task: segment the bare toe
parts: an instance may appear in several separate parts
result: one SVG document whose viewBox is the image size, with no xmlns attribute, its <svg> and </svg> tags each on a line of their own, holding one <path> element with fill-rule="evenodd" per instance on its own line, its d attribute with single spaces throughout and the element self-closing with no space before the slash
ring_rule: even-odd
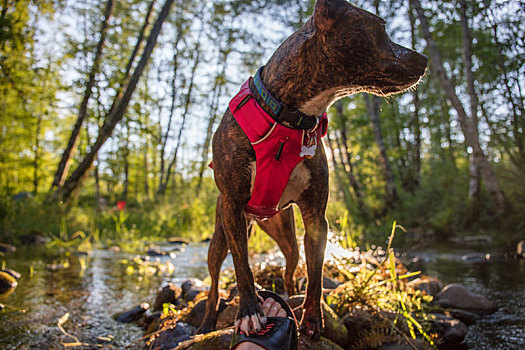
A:
<svg viewBox="0 0 525 350">
<path fill-rule="evenodd" d="M 275 301 L 272 305 L 268 314 L 269 317 L 277 317 L 278 313 L 282 310 L 280 303 L 276 302 Z"/>
</svg>

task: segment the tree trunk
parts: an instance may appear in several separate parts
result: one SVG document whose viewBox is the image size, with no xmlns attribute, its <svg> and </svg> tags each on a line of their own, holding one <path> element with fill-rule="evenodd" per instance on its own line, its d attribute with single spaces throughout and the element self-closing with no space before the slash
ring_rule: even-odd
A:
<svg viewBox="0 0 525 350">
<path fill-rule="evenodd" d="M 204 171 L 208 164 L 208 155 L 213 133 L 213 129 L 217 116 L 220 98 L 222 94 L 222 90 L 226 82 L 225 73 L 226 75 L 227 62 L 230 51 L 229 49 L 224 49 L 218 48 L 220 53 L 222 50 L 222 55 L 219 60 L 222 63 L 220 72 L 216 76 L 213 89 L 214 95 L 211 102 L 210 109 L 210 117 L 207 128 L 205 141 L 202 150 L 202 158 L 199 169 L 198 178 L 196 189 L 196 193 L 197 197 L 200 192 L 202 184 Z"/>
<path fill-rule="evenodd" d="M 489 162 L 480 145 L 477 124 L 475 124 L 473 119 L 468 117 L 462 104 L 458 97 L 452 84 L 445 71 L 439 50 L 431 35 L 428 20 L 425 16 L 419 0 L 410 0 L 411 4 L 416 10 L 420 21 L 423 34 L 426 41 L 432 64 L 442 87 L 451 103 L 458 115 L 459 122 L 467 144 L 471 147 L 475 162 L 479 170 L 494 207 L 496 214 L 503 214 L 509 206 L 509 202 L 501 189 L 497 178 Z"/>
<path fill-rule="evenodd" d="M 99 71 L 100 63 L 107 33 L 109 26 L 109 22 L 112 15 L 115 3 L 115 0 L 108 0 L 104 12 L 104 19 L 101 26 L 100 35 L 91 71 L 89 75 L 83 99 L 80 106 L 76 122 L 74 126 L 67 145 L 63 153 L 55 174 L 51 189 L 62 186 L 67 176 L 74 155 L 77 149 L 80 138 L 80 131 L 86 116 L 88 103 L 91 96 L 93 87 L 96 81 L 96 76 Z"/>
<path fill-rule="evenodd" d="M 367 94 L 363 94 L 370 117 L 372 123 L 375 140 L 380 152 L 380 161 L 386 183 L 386 206 L 389 207 L 393 206 L 398 199 L 395 181 L 394 177 L 384 144 L 381 130 L 380 117 L 380 99 L 376 96 L 370 96 Z"/>
<path fill-rule="evenodd" d="M 467 92 L 469 96 L 470 106 L 470 116 L 474 125 L 478 126 L 478 100 L 475 88 L 475 83 L 474 74 L 472 68 L 472 40 L 468 24 L 467 11 L 467 5 L 465 0 L 459 0 L 460 8 L 459 12 L 460 14 L 462 37 L 463 58 L 465 69 L 465 74 L 467 82 Z M 479 207 L 480 195 L 480 183 L 479 170 L 477 164 L 481 161 L 476 159 L 477 154 L 473 153 L 469 158 L 469 198 L 471 202 L 471 212 L 473 216 L 477 215 L 477 208 Z"/>
<path fill-rule="evenodd" d="M 168 15 L 174 0 L 166 0 L 161 10 L 149 36 L 142 56 L 135 70 L 128 83 L 123 90 L 122 97 L 118 102 L 117 107 L 109 113 L 103 124 L 99 134 L 89 153 L 85 157 L 71 176 L 67 179 L 62 187 L 58 189 L 51 200 L 61 200 L 68 205 L 73 198 L 77 190 L 79 190 L 89 172 L 92 168 L 94 159 L 102 146 L 111 135 L 117 123 L 122 119 L 137 84 L 147 64 L 155 45 L 163 24 Z"/>
<path fill-rule="evenodd" d="M 42 121 L 43 117 L 41 111 L 37 117 L 37 121 L 35 133 L 34 154 L 33 169 L 34 167 L 33 188 L 33 193 L 35 196 L 38 192 L 39 181 L 39 177 L 38 173 L 39 173 L 40 150 L 40 137 Z"/>
<path fill-rule="evenodd" d="M 124 165 L 124 187 L 122 195 L 122 200 L 127 202 L 127 198 L 129 186 L 129 152 L 130 154 L 129 147 L 129 138 L 130 134 L 129 129 L 129 120 L 127 117 L 125 121 L 126 132 L 124 138 L 125 136 L 124 151 L 123 157 Z"/>
<path fill-rule="evenodd" d="M 411 182 L 408 187 L 409 191 L 414 192 L 419 187 L 421 178 L 421 145 L 422 141 L 419 111 L 420 103 L 418 90 L 414 90 L 412 93 L 412 102 L 414 109 L 410 123 L 411 125 L 414 136 L 414 142 L 411 148 L 411 159 L 412 169 L 410 178 Z M 415 18 L 411 7 L 408 12 L 411 31 L 411 40 L 412 48 L 415 49 L 417 38 L 416 33 Z"/>
<path fill-rule="evenodd" d="M 177 35 L 174 43 L 173 68 L 173 74 L 171 82 L 171 86 L 172 90 L 171 97 L 170 113 L 169 114 L 167 127 L 164 134 L 161 139 L 160 160 L 160 171 L 159 190 L 164 181 L 166 176 L 165 165 L 165 154 L 167 142 L 171 128 L 173 118 L 176 104 L 177 90 L 176 84 L 177 80 L 178 64 L 178 49 L 177 47 L 182 37 L 182 19 L 177 27 Z"/>
<path fill-rule="evenodd" d="M 177 162 L 178 152 L 180 148 L 182 141 L 182 134 L 184 130 L 188 112 L 191 105 L 192 96 L 194 85 L 194 80 L 196 71 L 200 61 L 201 50 L 200 49 L 200 41 L 198 41 L 196 45 L 194 50 L 195 56 L 194 60 L 187 92 L 185 98 L 184 106 L 184 110 L 182 115 L 182 119 L 177 137 L 176 145 L 172 159 L 168 167 L 164 181 L 164 182 L 159 185 L 158 191 L 157 191 L 159 195 L 164 195 L 168 186 L 168 184 L 173 173 L 175 166 Z M 202 24 L 198 37 L 200 38 L 203 32 L 204 24 Z"/>
</svg>

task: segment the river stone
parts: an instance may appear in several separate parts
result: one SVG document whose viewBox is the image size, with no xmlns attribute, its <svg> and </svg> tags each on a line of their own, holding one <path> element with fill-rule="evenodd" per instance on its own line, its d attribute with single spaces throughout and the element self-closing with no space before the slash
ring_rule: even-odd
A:
<svg viewBox="0 0 525 350">
<path fill-rule="evenodd" d="M 18 284 L 15 278 L 9 274 L 5 272 L 0 272 L 0 293 L 2 293 L 10 290 L 15 288 Z"/>
<path fill-rule="evenodd" d="M 223 329 L 234 325 L 234 320 L 237 313 L 238 307 L 238 305 L 230 304 L 218 315 L 216 325 L 216 329 Z"/>
<path fill-rule="evenodd" d="M 0 253 L 11 253 L 16 251 L 16 247 L 12 245 L 5 243 L 0 243 Z"/>
<path fill-rule="evenodd" d="M 436 332 L 439 338 L 439 349 L 449 349 L 453 345 L 462 343 L 468 331 L 467 326 L 460 321 L 444 315 L 440 314 L 430 314 L 430 332 Z"/>
<path fill-rule="evenodd" d="M 525 258 L 525 240 L 521 240 L 523 241 L 518 242 L 516 252 L 518 257 L 523 258 Z"/>
<path fill-rule="evenodd" d="M 189 279 L 182 283 L 181 287 L 182 293 L 182 297 L 186 302 L 193 301 L 197 295 L 201 292 L 206 291 L 207 289 L 203 284 L 203 282 L 197 279 Z"/>
<path fill-rule="evenodd" d="M 441 306 L 447 308 L 452 308 L 476 311 L 486 313 L 494 312 L 496 308 L 493 302 L 487 299 L 486 297 L 469 292 L 463 285 L 457 284 L 449 284 L 443 288 L 443 290 L 436 296 L 436 303 Z"/>
<path fill-rule="evenodd" d="M 155 247 L 153 247 L 148 249 L 147 254 L 149 256 L 156 257 L 168 255 L 169 254 L 165 251 L 161 250 L 162 249 Z"/>
<path fill-rule="evenodd" d="M 426 293 L 428 295 L 435 297 L 443 288 L 443 284 L 438 279 L 425 276 L 418 278 L 407 283 L 407 285 L 415 290 L 419 290 Z"/>
<path fill-rule="evenodd" d="M 5 268 L 7 269 L 4 269 L 0 270 L 2 272 L 4 272 L 10 275 L 16 279 L 18 279 L 17 280 L 21 278 L 21 274 L 14 270 Z"/>
<path fill-rule="evenodd" d="M 205 298 L 196 303 L 189 313 L 183 318 L 184 322 L 189 324 L 195 327 L 199 327 L 202 322 L 205 312 L 207 299 Z M 218 313 L 221 313 L 226 307 L 226 300 L 221 297 L 219 305 Z"/>
<path fill-rule="evenodd" d="M 19 238 L 22 244 L 27 245 L 40 245 L 48 243 L 50 241 L 50 237 L 43 232 L 38 230 L 30 230 L 30 231 L 23 235 Z"/>
<path fill-rule="evenodd" d="M 162 288 L 160 292 L 157 295 L 154 304 L 153 311 L 158 311 L 163 309 L 163 304 L 167 303 L 172 304 L 176 306 L 179 304 L 178 298 L 181 296 L 182 290 L 181 288 L 171 283 Z"/>
<path fill-rule="evenodd" d="M 125 323 L 131 323 L 136 321 L 140 319 L 149 308 L 149 304 L 147 303 L 143 303 L 134 307 L 129 310 L 118 313 L 114 315 L 113 314 L 113 318 L 118 322 Z"/>
<path fill-rule="evenodd" d="M 188 245 L 192 242 L 191 241 L 185 238 L 179 237 L 172 237 L 168 238 L 168 243 L 175 244 L 184 244 Z"/>
<path fill-rule="evenodd" d="M 195 328 L 189 325 L 179 322 L 174 328 L 170 328 L 165 330 L 156 336 L 154 341 L 151 346 L 152 349 L 165 350 L 169 350 L 173 349 L 178 346 L 182 342 L 188 340 L 195 331 Z"/>
<path fill-rule="evenodd" d="M 197 335 L 193 338 L 181 343 L 174 350 L 220 350 L 228 350 L 230 345 L 233 332 L 233 329 L 228 329 L 220 330 L 202 335 Z M 306 338 L 300 333 L 298 345 L 298 350 L 342 350 L 342 348 L 328 339 L 322 337 L 318 340 L 314 342 Z"/>
<path fill-rule="evenodd" d="M 463 322 L 465 325 L 469 326 L 475 323 L 481 317 L 477 314 L 466 310 L 456 309 L 448 309 L 444 311 L 446 315 L 459 320 Z"/>
<path fill-rule="evenodd" d="M 410 339 L 410 344 L 405 341 L 392 342 L 387 344 L 381 345 L 374 350 L 412 350 L 416 349 L 421 350 L 431 350 L 434 348 L 429 344 L 421 339 Z"/>
</svg>

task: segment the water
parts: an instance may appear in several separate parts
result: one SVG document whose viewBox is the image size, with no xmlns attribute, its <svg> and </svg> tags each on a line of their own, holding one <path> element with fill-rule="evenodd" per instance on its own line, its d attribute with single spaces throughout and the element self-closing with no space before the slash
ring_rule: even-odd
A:
<svg viewBox="0 0 525 350">
<path fill-rule="evenodd" d="M 64 349 L 63 343 L 74 343 L 74 339 L 63 334 L 57 326 L 57 320 L 67 313 L 71 314 L 64 326 L 65 330 L 86 345 L 78 348 L 87 349 L 96 348 L 119 349 L 123 348 L 142 349 L 142 329 L 132 324 L 119 324 L 110 317 L 115 313 L 144 302 L 153 303 L 157 290 L 168 281 L 179 284 L 188 278 L 207 278 L 206 256 L 207 244 L 188 245 L 171 260 L 175 267 L 173 275 L 141 275 L 127 272 L 127 264 L 122 263 L 123 259 L 131 259 L 134 255 L 101 250 L 94 251 L 92 256 L 68 256 L 53 254 L 41 248 L 21 248 L 15 253 L 2 257 L 7 263 L 7 267 L 23 274 L 15 291 L 9 295 L 0 296 L 0 303 L 6 305 L 6 310 L 0 313 L 0 349 Z M 471 326 L 466 340 L 470 349 L 524 349 L 525 340 L 525 262 L 495 256 L 484 262 L 467 262 L 461 258 L 473 251 L 443 247 L 407 254 L 407 260 L 419 255 L 423 262 L 418 266 L 425 274 L 439 278 L 445 283 L 462 283 L 475 293 L 481 294 L 496 302 L 499 308 L 495 314 L 485 316 Z M 229 257 L 223 266 L 231 266 L 231 258 Z M 162 257 L 161 261 L 168 261 L 169 257 Z"/>
<path fill-rule="evenodd" d="M 498 310 L 493 314 L 484 316 L 474 324 L 470 326 L 466 341 L 471 350 L 500 350 L 525 349 L 525 260 L 516 260 L 512 258 L 505 258 L 502 253 L 492 253 L 488 260 L 483 260 L 484 255 L 489 252 L 480 250 L 475 254 L 470 250 L 448 246 L 443 246 L 415 254 L 409 254 L 420 256 L 424 262 L 421 267 L 423 273 L 440 279 L 444 284 L 457 283 L 465 285 L 469 291 L 485 296 L 496 303 Z"/>
<path fill-rule="evenodd" d="M 100 348 L 142 348 L 141 338 L 143 331 L 133 324 L 123 324 L 115 322 L 110 316 L 146 301 L 152 306 L 157 290 L 168 281 L 178 284 L 191 277 L 203 279 L 207 276 L 206 254 L 207 245 L 192 245 L 186 247 L 171 260 L 175 267 L 174 275 L 168 276 L 128 274 L 126 269 L 129 264 L 122 263 L 123 259 L 131 259 L 134 255 L 96 249 L 91 256 L 70 256 L 66 258 L 45 251 L 41 248 L 26 247 L 4 257 L 8 267 L 23 274 L 18 286 L 11 295 L 0 295 L 0 303 L 6 305 L 6 310 L 0 313 L 0 349 L 64 349 L 63 343 L 74 343 L 74 339 L 63 334 L 57 326 L 57 320 L 67 313 L 71 314 L 64 326 L 65 330 L 86 345 L 81 349 Z M 54 271 L 52 265 L 65 264 Z M 166 262 L 169 257 L 156 258 Z M 232 263 L 227 260 L 225 266 Z M 31 267 L 34 272 L 30 275 Z"/>
</svg>

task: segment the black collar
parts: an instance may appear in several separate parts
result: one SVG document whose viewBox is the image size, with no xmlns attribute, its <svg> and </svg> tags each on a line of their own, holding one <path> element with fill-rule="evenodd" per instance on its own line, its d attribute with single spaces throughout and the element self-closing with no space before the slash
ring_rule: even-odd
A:
<svg viewBox="0 0 525 350">
<path fill-rule="evenodd" d="M 313 128 L 317 125 L 319 118 L 315 116 L 307 115 L 295 108 L 290 108 L 287 104 L 281 103 L 271 95 L 262 82 L 261 73 L 264 66 L 261 66 L 258 70 L 254 78 L 250 80 L 249 85 L 253 96 L 261 108 L 277 122 L 286 126 L 296 129 L 300 129 L 309 130 Z"/>
</svg>

